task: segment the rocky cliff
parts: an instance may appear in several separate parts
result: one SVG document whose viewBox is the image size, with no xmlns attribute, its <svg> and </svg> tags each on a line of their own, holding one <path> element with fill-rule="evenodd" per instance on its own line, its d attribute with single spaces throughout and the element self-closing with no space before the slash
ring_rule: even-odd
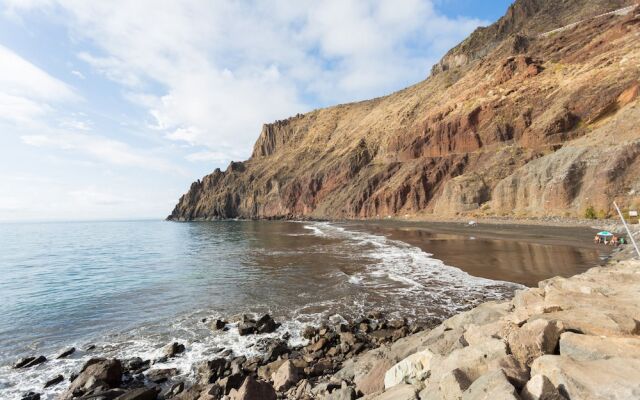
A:
<svg viewBox="0 0 640 400">
<path fill-rule="evenodd" d="M 225 172 L 218 169 L 195 183 L 179 202 L 168 219 L 175 220 L 234 218 L 378 218 L 390 216 L 429 217 L 512 215 L 525 217 L 543 215 L 582 216 L 588 207 L 607 214 L 614 198 L 627 207 L 640 205 L 640 109 L 638 98 L 640 87 L 640 8 L 626 0 L 517 0 L 497 23 L 478 30 L 450 52 L 435 66 L 427 80 L 385 97 L 317 110 L 264 126 L 250 160 L 231 163 Z"/>
</svg>

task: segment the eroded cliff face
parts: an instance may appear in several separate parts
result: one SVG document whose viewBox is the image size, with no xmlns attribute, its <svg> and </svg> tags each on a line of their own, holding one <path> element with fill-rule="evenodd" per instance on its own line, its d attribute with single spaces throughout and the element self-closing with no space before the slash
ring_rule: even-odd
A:
<svg viewBox="0 0 640 400">
<path fill-rule="evenodd" d="M 217 170 L 192 185 L 168 218 L 174 220 L 233 218 L 380 218 L 390 216 L 453 216 L 457 215 L 582 216 L 587 206 L 608 212 L 613 198 L 628 206 L 640 205 L 640 104 L 640 7 L 595 18 L 590 17 L 633 4 L 623 0 L 518 0 L 498 23 L 479 30 L 446 55 L 427 80 L 385 97 L 318 110 L 264 126 L 250 159 L 241 163 L 232 163 L 224 172 Z M 571 27 L 549 34 L 542 33 L 578 22 Z"/>
</svg>

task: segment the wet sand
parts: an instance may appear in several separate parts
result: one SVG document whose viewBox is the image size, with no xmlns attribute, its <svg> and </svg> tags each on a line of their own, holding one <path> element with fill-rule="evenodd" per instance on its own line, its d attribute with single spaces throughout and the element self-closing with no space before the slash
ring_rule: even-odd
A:
<svg viewBox="0 0 640 400">
<path fill-rule="evenodd" d="M 593 244 L 592 240 L 596 231 L 588 227 L 567 227 L 512 224 L 481 224 L 471 227 L 464 223 L 391 221 L 377 221 L 354 224 L 362 229 L 408 243 L 418 247 L 449 265 L 457 267 L 472 275 L 495 280 L 501 280 L 519 283 L 528 286 L 537 286 L 539 281 L 555 276 L 569 277 L 583 272 L 592 267 L 604 264 L 614 249 L 606 246 Z"/>
</svg>

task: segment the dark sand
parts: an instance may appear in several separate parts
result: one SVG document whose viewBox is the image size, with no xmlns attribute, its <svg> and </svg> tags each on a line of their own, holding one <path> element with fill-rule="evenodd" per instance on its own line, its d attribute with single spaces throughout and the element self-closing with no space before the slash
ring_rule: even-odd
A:
<svg viewBox="0 0 640 400">
<path fill-rule="evenodd" d="M 449 265 L 457 267 L 472 275 L 495 280 L 511 281 L 528 286 L 536 286 L 539 281 L 555 276 L 569 277 L 580 273 L 594 266 L 603 265 L 611 254 L 613 248 L 606 246 L 593 244 L 593 237 L 597 231 L 587 227 L 568 227 L 509 224 L 479 224 L 473 227 L 462 223 L 391 221 L 353 223 L 356 227 L 402 241 L 418 247 Z"/>
</svg>

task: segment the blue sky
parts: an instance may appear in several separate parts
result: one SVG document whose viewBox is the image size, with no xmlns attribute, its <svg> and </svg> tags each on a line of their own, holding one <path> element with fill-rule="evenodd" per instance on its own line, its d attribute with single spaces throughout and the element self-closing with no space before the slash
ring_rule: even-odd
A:
<svg viewBox="0 0 640 400">
<path fill-rule="evenodd" d="M 320 107 L 387 94 L 424 79 L 434 62 L 477 27 L 494 21 L 508 9 L 509 1 L 445 0 L 390 0 L 264 1 L 198 0 L 170 1 L 0 0 L 0 220 L 49 220 L 163 218 L 191 182 L 219 167 L 224 169 L 231 160 L 246 160 L 263 123 Z"/>
</svg>

